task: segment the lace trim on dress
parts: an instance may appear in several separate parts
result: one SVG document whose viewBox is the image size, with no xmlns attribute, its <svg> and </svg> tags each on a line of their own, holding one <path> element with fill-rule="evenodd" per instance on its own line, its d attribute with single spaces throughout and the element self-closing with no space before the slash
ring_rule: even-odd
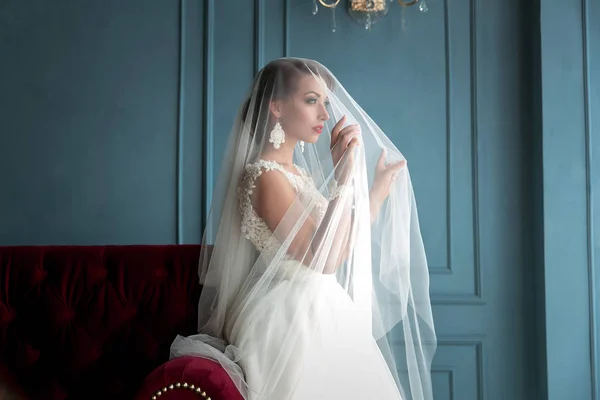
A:
<svg viewBox="0 0 600 400">
<path fill-rule="evenodd" d="M 238 195 L 239 210 L 241 215 L 241 231 L 247 239 L 251 241 L 258 251 L 270 254 L 276 252 L 280 245 L 264 220 L 257 214 L 252 203 L 252 194 L 256 187 L 255 183 L 264 171 L 278 170 L 285 175 L 299 197 L 300 201 L 307 207 L 314 207 L 311 211 L 312 216 L 320 223 L 327 207 L 327 201 L 316 188 L 310 176 L 301 168 L 296 166 L 301 175 L 297 175 L 288 171 L 280 164 L 274 161 L 258 160 L 257 162 L 248 164 L 237 191 Z"/>
</svg>

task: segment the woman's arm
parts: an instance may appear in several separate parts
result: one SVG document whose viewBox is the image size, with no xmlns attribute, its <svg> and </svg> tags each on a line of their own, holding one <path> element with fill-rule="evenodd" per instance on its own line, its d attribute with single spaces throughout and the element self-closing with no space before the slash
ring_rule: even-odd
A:
<svg viewBox="0 0 600 400">
<path fill-rule="evenodd" d="M 287 253 L 295 259 L 326 274 L 334 273 L 343 260 L 340 254 L 344 251 L 351 220 L 351 201 L 350 196 L 340 196 L 330 201 L 320 225 L 308 214 L 296 233 L 292 234 L 293 229 L 306 210 L 297 198 L 297 194 L 283 173 L 277 170 L 263 172 L 256 182 L 256 187 L 253 192 L 253 206 L 281 244 L 293 234 Z"/>
<path fill-rule="evenodd" d="M 376 165 L 374 181 L 369 194 L 371 223 L 372 225 L 377 218 L 382 205 L 389 195 L 393 183 L 396 175 L 406 164 L 406 160 L 402 160 L 393 164 L 386 165 L 385 162 L 387 151 L 383 149 Z"/>
<path fill-rule="evenodd" d="M 369 194 L 370 218 L 371 226 L 375 222 L 379 215 L 382 205 L 389 195 L 395 176 L 406 164 L 405 160 L 393 164 L 387 165 L 385 163 L 386 150 L 384 148 L 375 168 L 375 179 Z M 343 245 L 344 251 L 340 252 L 341 256 L 337 263 L 338 267 L 347 259 L 350 254 L 350 242 L 351 224 L 347 228 L 347 233 L 344 239 Z"/>
</svg>

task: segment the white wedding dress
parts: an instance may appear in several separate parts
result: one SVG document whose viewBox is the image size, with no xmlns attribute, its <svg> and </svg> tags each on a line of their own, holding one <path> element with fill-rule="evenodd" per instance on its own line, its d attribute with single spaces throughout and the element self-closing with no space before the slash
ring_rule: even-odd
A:
<svg viewBox="0 0 600 400">
<path fill-rule="evenodd" d="M 360 311 L 337 280 L 336 275 L 318 273 L 287 257 L 280 264 L 277 281 L 265 295 L 250 302 L 236 315 L 229 316 L 225 334 L 228 343 L 243 353 L 249 348 L 254 349 L 239 360 L 238 365 L 242 368 L 251 400 L 366 399 L 397 400 L 402 398 L 394 379 L 370 331 L 371 315 Z M 248 165 L 238 191 L 240 211 L 242 215 L 242 231 L 259 251 L 269 253 L 270 248 L 276 250 L 279 246 L 266 224 L 256 213 L 251 201 L 252 191 L 258 178 L 266 171 L 277 170 L 286 175 L 303 205 L 315 200 L 321 203 L 313 208 L 313 218 L 320 222 L 327 207 L 327 201 L 315 186 L 311 177 L 299 166 L 300 175 L 289 172 L 276 162 L 261 160 Z M 278 382 L 269 393 L 262 393 L 260 388 L 272 386 L 266 382 Z M 283 362 L 282 368 L 274 372 L 272 366 Z M 287 273 L 294 275 L 294 279 L 286 280 Z M 289 336 L 291 326 L 294 337 Z"/>
<path fill-rule="evenodd" d="M 429 292 L 430 286 L 428 262 L 420 230 L 416 201 L 405 157 L 371 117 L 359 105 L 330 70 L 312 59 L 283 58 L 269 62 L 259 71 L 240 106 L 230 132 L 204 225 L 198 264 L 198 279 L 203 288 L 198 302 L 198 333 L 187 337 L 177 336 L 171 346 L 171 358 L 193 355 L 217 361 L 223 367 L 245 400 L 296 400 L 333 399 L 432 400 L 431 364 L 437 345 Z M 297 195 L 292 204 L 276 204 L 279 187 L 268 193 L 269 200 L 275 199 L 266 212 L 277 213 L 277 229 L 259 215 L 252 201 L 260 200 L 255 188 L 270 175 L 293 187 Z M 305 144 L 288 142 L 283 148 L 294 153 L 295 170 L 260 158 L 280 147 L 292 131 L 312 136 Z M 375 215 L 371 215 L 370 193 L 387 194 Z M 309 120 L 323 129 L 320 138 L 306 128 Z M 359 129 L 359 147 L 346 141 Z M 308 214 L 318 229 L 312 232 L 304 221 Z M 324 274 L 334 266 L 338 265 L 335 274 Z"/>
</svg>

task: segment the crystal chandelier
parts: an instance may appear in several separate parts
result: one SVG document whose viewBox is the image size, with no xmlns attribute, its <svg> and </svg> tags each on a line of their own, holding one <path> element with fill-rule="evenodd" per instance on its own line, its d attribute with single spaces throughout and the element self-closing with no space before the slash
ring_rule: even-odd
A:
<svg viewBox="0 0 600 400">
<path fill-rule="evenodd" d="M 418 4 L 419 11 L 427 13 L 428 7 L 425 0 L 348 0 L 348 13 L 355 21 L 364 26 L 366 30 L 371 30 L 373 24 L 382 18 L 388 13 L 389 4 L 398 2 L 402 8 L 402 28 L 404 31 L 406 26 L 405 19 L 404 10 L 409 7 Z M 336 32 L 336 21 L 335 12 L 341 0 L 313 0 L 313 5 L 312 10 L 313 16 L 317 14 L 319 9 L 319 5 L 332 10 L 332 32 Z"/>
</svg>

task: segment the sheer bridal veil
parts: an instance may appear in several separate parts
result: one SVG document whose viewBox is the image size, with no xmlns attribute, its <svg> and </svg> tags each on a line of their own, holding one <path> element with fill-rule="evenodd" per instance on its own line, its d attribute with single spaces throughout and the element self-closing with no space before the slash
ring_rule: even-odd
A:
<svg viewBox="0 0 600 400">
<path fill-rule="evenodd" d="M 189 354 L 208 357 L 221 363 L 246 399 L 249 391 L 268 392 L 269 388 L 250 388 L 239 363 L 250 354 L 265 350 L 249 343 L 243 348 L 234 346 L 231 336 L 240 320 L 247 317 L 257 302 L 271 295 L 276 287 L 279 295 L 298 299 L 299 307 L 287 315 L 287 324 L 278 327 L 278 337 L 284 337 L 283 345 L 268 350 L 278 352 L 274 363 L 261 371 L 269 377 L 265 386 L 275 385 L 280 373 L 298 355 L 293 350 L 299 341 L 306 341 L 306 329 L 298 326 L 306 309 L 318 314 L 320 292 L 315 289 L 303 289 L 315 274 L 330 274 L 353 301 L 360 327 L 374 338 L 401 392 L 404 399 L 432 399 L 431 362 L 437 345 L 430 300 L 428 267 L 420 230 L 414 193 L 407 165 L 389 179 L 394 179 L 389 195 L 381 205 L 372 204 L 371 193 L 377 185 L 377 171 L 405 159 L 402 154 L 378 126 L 356 102 L 327 68 L 315 61 L 295 58 L 284 58 L 270 62 L 258 73 L 236 117 L 223 158 L 203 236 L 199 265 L 199 278 L 203 288 L 199 301 L 198 320 L 198 335 L 177 338 L 171 348 L 171 357 Z M 295 179 L 314 183 L 315 191 L 301 191 L 283 214 L 278 226 L 269 226 L 269 234 L 265 236 L 264 223 L 252 210 L 254 181 L 264 170 L 250 168 L 258 162 L 268 169 L 278 167 L 262 159 L 265 149 L 280 145 L 287 136 L 278 134 L 271 106 L 272 102 L 292 96 L 301 79 L 313 79 L 326 95 L 328 117 L 318 140 L 300 142 L 294 151 Z M 344 115 L 343 126 L 360 125 L 360 145 L 341 152 L 331 145 L 332 129 Z M 311 346 L 326 346 L 316 336 Z M 312 325 L 308 331 L 318 331 L 321 327 Z M 270 328 L 266 325 L 264 334 L 269 336 Z"/>
</svg>

